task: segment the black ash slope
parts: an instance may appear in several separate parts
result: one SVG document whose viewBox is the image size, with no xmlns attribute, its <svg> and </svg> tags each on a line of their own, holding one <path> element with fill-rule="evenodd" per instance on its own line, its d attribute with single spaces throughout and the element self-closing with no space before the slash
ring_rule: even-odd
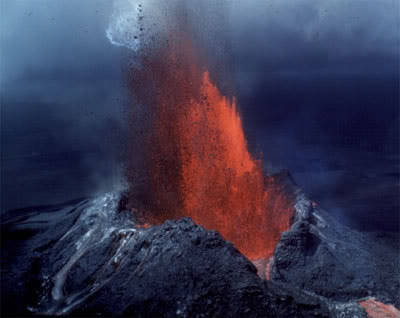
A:
<svg viewBox="0 0 400 318">
<path fill-rule="evenodd" d="M 126 315 L 138 317 L 210 317 L 365 317 L 365 312 L 357 303 L 362 298 L 372 296 L 383 302 L 400 305 L 395 291 L 399 289 L 398 268 L 398 246 L 390 244 L 390 238 L 379 238 L 352 231 L 338 224 L 322 211 L 315 209 L 312 203 L 298 190 L 295 219 L 291 230 L 283 234 L 275 252 L 270 281 L 264 281 L 257 276 L 256 268 L 228 242 L 215 231 L 207 231 L 187 219 L 172 221 L 147 229 L 138 227 L 131 212 L 120 210 L 120 194 L 108 194 L 92 200 L 79 200 L 65 205 L 29 209 L 4 216 L 2 224 L 2 267 L 1 286 L 2 316 L 60 315 L 83 316 L 107 316 Z"/>
<path fill-rule="evenodd" d="M 167 222 L 160 226 L 144 229 L 136 228 L 132 216 L 125 211 L 117 212 L 119 195 L 107 195 L 91 201 L 83 201 L 75 205 L 50 213 L 31 210 L 23 220 L 10 221 L 3 225 L 2 255 L 5 255 L 2 279 L 2 315 L 52 315 L 69 314 L 74 316 L 113 315 L 128 315 L 138 317 L 160 316 L 167 317 L 194 317 L 199 316 L 228 317 L 329 317 L 329 311 L 323 301 L 290 287 L 283 288 L 262 280 L 256 275 L 256 268 L 229 243 L 223 240 L 217 232 L 205 230 L 188 219 Z"/>
<path fill-rule="evenodd" d="M 275 251 L 275 260 L 271 272 L 271 280 L 283 283 L 338 301 L 347 301 L 372 296 L 385 303 L 391 303 L 400 309 L 400 245 L 399 236 L 392 232 L 358 232 L 350 229 L 336 221 L 334 217 L 324 211 L 314 207 L 313 203 L 299 193 L 296 208 L 296 219 L 289 232 L 284 232 Z"/>
</svg>

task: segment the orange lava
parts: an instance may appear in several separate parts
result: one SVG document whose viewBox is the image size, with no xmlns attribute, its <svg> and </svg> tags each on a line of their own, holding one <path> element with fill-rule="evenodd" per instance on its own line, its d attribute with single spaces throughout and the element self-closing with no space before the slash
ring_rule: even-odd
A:
<svg viewBox="0 0 400 318">
<path fill-rule="evenodd" d="M 266 280 L 270 280 L 270 272 L 274 262 L 274 256 L 269 257 L 271 258 L 261 258 L 263 259 L 252 260 L 252 262 L 255 266 L 257 268 L 257 272 L 258 276 Z"/>
<path fill-rule="evenodd" d="M 364 308 L 368 315 L 368 317 L 375 318 L 399 318 L 400 316 L 400 311 L 397 309 L 392 305 L 390 305 L 384 304 L 372 298 L 365 301 L 360 302 L 360 305 Z"/>
<path fill-rule="evenodd" d="M 197 223 L 208 229 L 215 229 L 251 260 L 259 259 L 271 256 L 282 232 L 290 228 L 290 220 L 293 214 L 293 202 L 274 178 L 264 178 L 261 160 L 256 160 L 249 152 L 235 98 L 228 98 L 222 95 L 198 57 L 191 42 L 184 38 L 170 43 L 147 61 L 146 68 L 142 71 L 140 84 L 154 87 L 156 93 L 151 97 L 153 121 L 152 134 L 148 141 L 151 146 L 149 162 L 150 166 L 151 191 L 153 198 L 151 205 L 143 216 L 144 222 L 159 224 L 168 219 L 176 219 L 189 216 Z"/>
</svg>

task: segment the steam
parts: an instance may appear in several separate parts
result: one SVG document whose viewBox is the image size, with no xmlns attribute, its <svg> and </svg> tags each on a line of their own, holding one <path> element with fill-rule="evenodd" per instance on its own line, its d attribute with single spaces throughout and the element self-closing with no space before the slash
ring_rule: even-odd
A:
<svg viewBox="0 0 400 318">
<path fill-rule="evenodd" d="M 141 31 L 140 22 L 142 18 L 141 11 L 141 4 L 134 0 L 129 1 L 123 0 L 115 0 L 114 5 L 114 9 L 109 26 L 106 30 L 106 36 L 110 43 L 116 46 L 126 47 L 134 51 L 138 50 L 140 46 L 140 35 Z"/>
<path fill-rule="evenodd" d="M 150 44 L 150 43 L 161 30 L 166 27 L 166 19 L 167 11 L 165 6 L 157 1 L 151 0 L 146 1 L 144 5 L 140 0 L 114 0 L 113 8 L 113 12 L 111 16 L 110 22 L 105 32 L 105 35 L 112 45 L 127 48 L 135 52 Z M 147 15 L 143 15 L 145 11 Z"/>
</svg>

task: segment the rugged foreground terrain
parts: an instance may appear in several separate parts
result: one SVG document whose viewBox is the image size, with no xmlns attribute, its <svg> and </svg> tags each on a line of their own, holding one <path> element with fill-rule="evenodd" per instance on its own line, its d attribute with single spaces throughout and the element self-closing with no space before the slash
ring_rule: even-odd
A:
<svg viewBox="0 0 400 318">
<path fill-rule="evenodd" d="M 269 282 L 258 277 L 256 267 L 215 231 L 207 231 L 187 219 L 168 221 L 161 225 L 148 228 L 139 227 L 130 212 L 119 209 L 120 194 L 108 194 L 92 200 L 79 200 L 62 205 L 12 211 L 2 218 L 2 269 L 1 284 L 2 316 L 43 315 L 103 316 L 126 315 L 137 317 L 208 317 L 368 317 L 360 302 L 376 301 L 376 311 L 383 304 L 392 304 L 399 309 L 399 249 L 396 239 L 384 234 L 364 234 L 352 231 L 336 223 L 328 214 L 315 208 L 313 204 L 299 192 L 297 196 L 296 213 L 291 230 L 283 234 L 270 267 Z M 395 317 L 399 313 L 394 307 L 392 313 L 384 306 L 385 317 Z"/>
</svg>

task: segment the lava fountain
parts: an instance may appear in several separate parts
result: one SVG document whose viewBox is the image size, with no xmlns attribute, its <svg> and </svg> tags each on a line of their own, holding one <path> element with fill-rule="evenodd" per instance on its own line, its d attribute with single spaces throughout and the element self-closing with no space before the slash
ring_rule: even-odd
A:
<svg viewBox="0 0 400 318">
<path fill-rule="evenodd" d="M 282 232 L 288 229 L 293 212 L 293 201 L 278 182 L 272 177 L 265 178 L 261 160 L 256 160 L 249 151 L 236 99 L 223 96 L 213 80 L 202 59 L 197 56 L 198 50 L 186 36 L 174 36 L 164 45 L 160 45 L 156 53 L 152 53 L 144 59 L 142 68 L 135 71 L 133 85 L 133 91 L 139 102 L 150 106 L 152 116 L 150 132 L 144 139 L 147 146 L 147 159 L 149 183 L 149 190 L 152 198 L 139 216 L 144 223 L 159 224 L 168 219 L 190 217 L 197 223 L 208 229 L 215 229 L 251 260 L 264 259 L 271 256 Z"/>
</svg>

